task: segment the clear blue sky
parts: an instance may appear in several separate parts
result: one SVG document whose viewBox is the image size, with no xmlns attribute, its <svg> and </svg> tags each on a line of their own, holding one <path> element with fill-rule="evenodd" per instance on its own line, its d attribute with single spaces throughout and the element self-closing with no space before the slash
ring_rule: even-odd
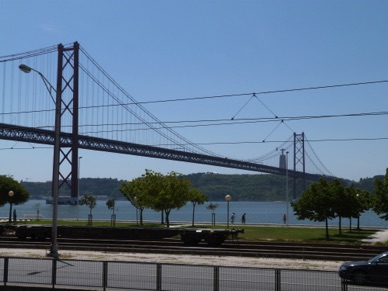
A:
<svg viewBox="0 0 388 291">
<path fill-rule="evenodd" d="M 210 1 L 146 1 L 114 0 L 108 1 L 0 0 L 0 56 L 76 41 L 128 92 L 139 101 L 159 100 L 286 89 L 381 80 L 388 80 L 388 1 L 339 1 L 335 0 L 305 1 L 214 0 Z M 276 123 L 217 127 L 176 129 L 179 133 L 195 143 L 255 142 L 287 139 L 294 132 L 304 132 L 310 141 L 319 140 L 311 144 L 325 166 L 336 176 L 355 180 L 385 173 L 388 163 L 388 140 L 364 141 L 327 141 L 333 139 L 359 139 L 388 138 L 388 115 L 290 121 L 274 130 Z M 388 83 L 376 85 L 261 95 L 260 100 L 277 116 L 326 115 L 388 111 Z M 251 173 L 234 170 L 160 160 L 86 151 L 81 151 L 81 177 L 107 177 L 130 180 L 141 175 L 146 168 L 165 173 L 173 171 L 185 174 L 210 171 L 222 173 Z M 145 105 L 147 109 L 162 121 L 173 121 L 232 118 L 250 97 L 196 102 L 177 102 Z M 13 175 L 17 180 L 46 181 L 51 179 L 52 150 L 10 150 L 16 144 L 0 140 L 0 174 Z M 258 143 L 253 145 L 215 145 L 203 146 L 210 150 L 231 157 L 244 159 L 261 156 L 274 148 L 275 143 Z M 257 100 L 252 100 L 237 116 L 241 118 L 273 117 L 272 113 Z"/>
</svg>

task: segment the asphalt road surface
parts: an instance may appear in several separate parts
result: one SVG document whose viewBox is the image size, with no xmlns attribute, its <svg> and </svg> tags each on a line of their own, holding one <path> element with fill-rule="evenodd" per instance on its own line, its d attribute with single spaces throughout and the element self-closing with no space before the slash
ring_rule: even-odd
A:
<svg viewBox="0 0 388 291">
<path fill-rule="evenodd" d="M 155 290 L 158 283 L 162 290 L 203 291 L 214 291 L 214 278 L 219 277 L 218 284 L 220 291 L 233 291 L 237 290 L 252 291 L 275 291 L 277 273 L 282 291 L 341 291 L 341 281 L 336 271 L 329 271 L 282 269 L 283 270 L 236 267 L 224 267 L 188 265 L 162 264 L 131 262 L 113 262 L 106 262 L 107 270 L 107 288 L 138 290 Z M 103 286 L 103 263 L 95 261 L 62 260 L 57 262 L 57 269 L 56 286 L 74 286 L 93 287 L 97 290 Z M 32 258 L 9 258 L 8 282 L 12 284 L 17 283 L 51 285 L 52 271 L 52 261 Z M 364 286 L 349 286 L 348 290 L 367 291 L 383 289 Z"/>
</svg>

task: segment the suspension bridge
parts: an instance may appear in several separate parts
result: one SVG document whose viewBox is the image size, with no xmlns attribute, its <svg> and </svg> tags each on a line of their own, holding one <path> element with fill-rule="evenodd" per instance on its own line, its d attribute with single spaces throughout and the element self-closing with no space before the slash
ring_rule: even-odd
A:
<svg viewBox="0 0 388 291">
<path fill-rule="evenodd" d="M 1 96 L 0 123 L 0 139 L 54 146 L 53 181 L 53 192 L 56 188 L 59 194 L 69 189 L 72 197 L 78 197 L 78 165 L 79 161 L 78 150 L 82 149 L 132 155 L 245 170 L 249 171 L 280 175 L 307 180 L 316 180 L 323 176 L 332 176 L 319 159 L 308 142 L 304 133 L 295 133 L 285 142 L 279 145 L 271 152 L 256 158 L 242 160 L 229 158 L 211 151 L 189 140 L 175 131 L 160 120 L 135 99 L 106 72 L 78 42 L 65 45 L 59 45 L 22 53 L 0 57 L 0 92 Z M 306 164 L 312 164 L 315 170 L 310 172 L 306 168 Z M 292 168 L 288 168 L 288 152 L 291 156 Z M 275 157 L 277 165 L 266 164 Z"/>
</svg>

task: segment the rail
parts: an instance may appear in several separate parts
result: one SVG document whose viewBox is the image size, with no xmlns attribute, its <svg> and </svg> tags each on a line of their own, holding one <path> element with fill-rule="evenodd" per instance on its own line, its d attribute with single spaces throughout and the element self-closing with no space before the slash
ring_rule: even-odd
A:
<svg viewBox="0 0 388 291">
<path fill-rule="evenodd" d="M 333 261 L 349 261 L 366 260 L 380 253 L 386 251 L 386 247 L 372 246 L 361 246 L 318 244 L 307 244 L 279 242 L 255 242 L 237 241 L 227 240 L 222 246 L 214 247 L 209 247 L 206 243 L 202 243 L 194 247 L 186 247 L 181 240 L 177 239 L 151 240 L 123 240 L 101 239 L 71 239 L 59 238 L 58 243 L 61 250 L 75 250 L 121 252 L 154 253 L 161 253 L 181 255 L 183 254 L 194 255 L 230 256 L 247 257 L 285 258 L 294 259 L 306 259 Z M 0 248 L 44 249 L 49 249 L 50 240 L 19 240 L 14 237 L 4 236 L 0 238 Z"/>
</svg>

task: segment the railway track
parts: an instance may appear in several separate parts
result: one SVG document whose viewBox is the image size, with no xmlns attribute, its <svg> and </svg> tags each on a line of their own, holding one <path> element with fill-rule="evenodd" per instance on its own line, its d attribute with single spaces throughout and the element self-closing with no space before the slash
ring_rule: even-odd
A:
<svg viewBox="0 0 388 291">
<path fill-rule="evenodd" d="M 210 247 L 205 244 L 200 244 L 197 246 L 185 246 L 179 239 L 165 239 L 156 241 L 146 240 L 138 241 L 134 240 L 84 239 L 72 239 L 58 238 L 58 243 L 61 250 L 95 251 L 112 252 L 130 252 L 134 253 L 138 252 L 154 253 L 177 254 L 205 255 L 224 256 L 254 257 L 283 258 L 343 261 L 366 260 L 384 251 L 388 251 L 385 247 L 363 246 L 346 246 L 323 244 L 300 244 L 280 242 L 257 242 L 235 241 L 226 241 L 222 246 L 216 247 Z M 19 240 L 13 237 L 0 237 L 0 248 L 49 249 L 50 244 L 50 240 Z"/>
</svg>

